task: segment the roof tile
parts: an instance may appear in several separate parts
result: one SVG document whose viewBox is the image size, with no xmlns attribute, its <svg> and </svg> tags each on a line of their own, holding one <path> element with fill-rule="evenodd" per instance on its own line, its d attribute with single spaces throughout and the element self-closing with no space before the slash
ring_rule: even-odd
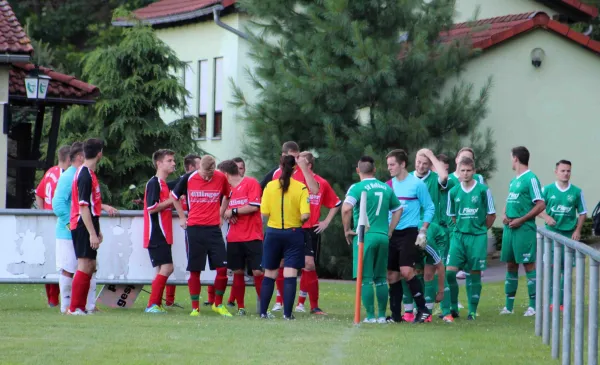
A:
<svg viewBox="0 0 600 365">
<path fill-rule="evenodd" d="M 136 17 L 144 20 L 169 16 L 191 12 L 221 3 L 224 7 L 229 6 L 236 2 L 236 0 L 162 0 L 151 4 L 143 8 L 138 9 L 134 11 Z"/>
<path fill-rule="evenodd" d="M 0 53 L 24 54 L 33 55 L 33 47 L 23 28 L 16 17 L 8 1 L 4 0 L 0 0 Z"/>
<path fill-rule="evenodd" d="M 95 86 L 76 79 L 75 77 L 56 72 L 49 68 L 43 67 L 39 69 L 52 78 L 46 95 L 57 98 L 82 99 L 93 99 L 100 94 L 99 88 Z M 26 95 L 24 80 L 28 73 L 36 67 L 32 64 L 15 63 L 9 73 L 9 94 L 12 96 L 17 95 L 22 96 Z"/>
</svg>

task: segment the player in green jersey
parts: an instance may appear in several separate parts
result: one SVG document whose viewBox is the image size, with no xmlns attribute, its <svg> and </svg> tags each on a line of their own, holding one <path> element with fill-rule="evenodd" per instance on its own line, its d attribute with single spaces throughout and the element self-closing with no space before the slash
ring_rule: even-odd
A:
<svg viewBox="0 0 600 365">
<path fill-rule="evenodd" d="M 458 311 L 458 284 L 456 278 L 456 274 L 459 268 L 470 272 L 471 283 L 468 321 L 476 318 L 477 307 L 480 299 L 482 286 L 481 281 L 481 272 L 487 268 L 487 231 L 492 225 L 495 220 L 496 216 L 493 200 L 490 190 L 484 185 L 473 179 L 475 165 L 473 160 L 465 157 L 459 162 L 458 169 L 461 181 L 458 186 L 451 189 L 448 196 L 447 215 L 452 217 L 454 224 L 454 231 L 451 237 L 449 253 L 447 259 L 447 273 L 450 290 L 452 311 Z M 443 318 L 445 322 L 453 322 L 455 317 L 451 314 Z"/>
<path fill-rule="evenodd" d="M 362 191 L 367 191 L 367 215 L 369 227 L 365 235 L 363 262 L 362 289 L 362 301 L 367 314 L 364 323 L 386 323 L 386 313 L 388 296 L 387 273 L 389 241 L 394 229 L 400 220 L 403 209 L 398 199 L 391 188 L 385 183 L 375 179 L 375 163 L 372 157 L 364 156 L 358 162 L 357 172 L 361 181 L 351 186 L 348 191 L 342 209 L 342 219 L 347 242 L 353 246 L 353 276 L 356 277 L 358 252 L 358 244 L 356 234 L 356 229 L 358 224 L 360 200 Z M 378 317 L 375 319 L 374 302 L 374 294 L 376 295 L 378 304 Z M 387 219 L 390 211 L 392 215 L 391 222 Z M 354 222 L 354 229 L 351 228 L 352 217 Z M 375 294 L 372 286 L 375 285 Z"/>
<path fill-rule="evenodd" d="M 455 162 L 457 167 L 463 158 L 469 158 L 475 161 L 475 155 L 474 150 L 470 147 L 462 147 L 456 154 Z M 469 301 L 471 284 L 470 273 L 461 270 L 456 275 L 457 279 L 465 279 L 465 283 L 467 298 L 467 302 Z M 447 185 L 446 192 L 450 191 L 454 187 L 460 185 L 460 178 L 458 170 L 457 170 L 449 175 Z M 472 178 L 477 182 L 486 185 L 482 175 L 475 173 Z M 452 218 L 446 215 L 447 223 L 450 233 L 452 232 L 454 225 Z M 458 302 L 458 308 L 460 309 L 464 307 Z M 459 316 L 457 312 L 453 312 L 455 316 Z M 443 212 L 447 212 L 445 208 Z M 447 194 L 446 199 L 447 201 Z"/>
<path fill-rule="evenodd" d="M 426 306 L 432 312 L 435 302 L 441 302 L 450 296 L 449 288 L 446 281 L 445 268 L 443 258 L 448 249 L 449 244 L 448 239 L 448 235 L 445 228 L 435 223 L 430 223 L 427 232 L 427 245 L 424 251 L 425 256 L 423 261 L 424 265 L 424 290 Z M 417 228 L 421 229 L 423 222 L 421 219 Z M 431 322 L 431 317 L 425 322 Z M 449 304 L 448 306 L 448 314 L 449 312 Z"/>
<path fill-rule="evenodd" d="M 516 177 L 511 180 L 503 218 L 504 229 L 502 238 L 501 261 L 507 263 L 507 271 L 505 284 L 506 304 L 499 314 L 513 314 L 514 300 L 518 286 L 518 272 L 519 264 L 523 264 L 526 273 L 529 298 L 529 305 L 523 316 L 535 316 L 536 278 L 536 230 L 535 217 L 545 209 L 545 203 L 541 194 L 541 188 L 537 176 L 530 171 L 528 167 L 530 154 L 526 147 L 521 146 L 511 149 L 512 169 L 516 172 Z"/>
<path fill-rule="evenodd" d="M 585 200 L 581 189 L 575 186 L 570 183 L 571 171 L 571 162 L 566 160 L 560 160 L 556 165 L 555 174 L 557 179 L 555 183 L 546 186 L 542 188 L 542 195 L 546 203 L 546 210 L 538 215 L 546 221 L 545 227 L 549 230 L 558 233 L 564 236 L 577 241 L 581 238 L 581 231 L 587 215 Z M 563 297 L 562 292 L 564 288 L 563 277 L 564 268 L 561 264 L 561 291 L 560 302 L 562 311 Z M 564 246 L 561 246 L 561 256 L 564 257 Z M 551 261 L 554 253 L 554 246 L 550 255 Z"/>
</svg>

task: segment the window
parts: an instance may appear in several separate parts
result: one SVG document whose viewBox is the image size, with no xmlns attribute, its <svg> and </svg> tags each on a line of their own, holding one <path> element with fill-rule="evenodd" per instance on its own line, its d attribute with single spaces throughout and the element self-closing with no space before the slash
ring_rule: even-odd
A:
<svg viewBox="0 0 600 365">
<path fill-rule="evenodd" d="M 206 139 L 207 115 L 209 104 L 209 85 L 209 78 L 210 74 L 208 60 L 198 61 L 199 78 L 198 76 L 199 84 L 199 105 L 198 112 L 199 120 L 200 124 L 198 128 L 197 139 Z"/>
<path fill-rule="evenodd" d="M 214 88 L 214 107 L 213 130 L 213 138 L 220 139 L 222 135 L 222 119 L 223 97 L 223 58 L 215 58 L 214 63 L 215 63 Z"/>
</svg>

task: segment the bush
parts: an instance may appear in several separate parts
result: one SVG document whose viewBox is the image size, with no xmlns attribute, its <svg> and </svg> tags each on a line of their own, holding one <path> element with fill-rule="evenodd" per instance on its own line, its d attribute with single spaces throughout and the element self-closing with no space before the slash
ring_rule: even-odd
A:
<svg viewBox="0 0 600 365">
<path fill-rule="evenodd" d="M 502 243 L 503 227 L 492 227 L 491 229 L 493 237 L 495 238 L 495 247 L 497 251 L 501 251 Z"/>
</svg>

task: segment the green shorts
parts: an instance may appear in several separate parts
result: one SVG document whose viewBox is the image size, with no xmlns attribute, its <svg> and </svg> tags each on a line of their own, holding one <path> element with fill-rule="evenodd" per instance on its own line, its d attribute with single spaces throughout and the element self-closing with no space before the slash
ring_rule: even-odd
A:
<svg viewBox="0 0 600 365">
<path fill-rule="evenodd" d="M 536 229 L 535 225 L 530 225 L 526 224 L 513 229 L 505 225 L 503 230 L 501 254 L 501 261 L 520 264 L 532 263 L 536 263 L 536 250 L 537 244 Z"/>
<path fill-rule="evenodd" d="M 552 230 L 552 232 L 557 233 L 567 238 L 571 239 L 572 235 L 574 231 L 564 231 Z M 565 246 L 561 244 L 561 268 L 564 267 L 564 263 L 563 265 L 565 254 Z M 551 262 L 553 266 L 554 254 L 554 245 L 552 242 L 551 247 L 550 258 L 549 258 Z M 573 256 L 573 260 L 572 265 L 574 268 L 575 264 L 575 258 L 576 256 L 574 251 Z"/>
<path fill-rule="evenodd" d="M 447 257 L 446 266 L 452 266 L 467 271 L 481 271 L 487 269 L 487 234 L 474 235 L 458 232 L 454 232 L 451 239 L 449 253 Z"/>
<path fill-rule="evenodd" d="M 375 280 L 387 279 L 387 271 L 389 244 L 389 240 L 388 235 L 376 233 L 372 234 L 366 233 L 365 237 L 363 259 L 363 272 L 362 279 L 367 278 Z M 358 252 L 358 238 L 355 236 L 353 243 L 353 278 L 356 278 L 357 274 Z"/>
<path fill-rule="evenodd" d="M 436 265 L 434 256 L 427 251 L 432 248 L 435 252 L 441 259 L 442 264 L 445 263 L 445 257 L 447 256 L 446 247 L 441 247 L 435 242 L 428 242 L 427 244 L 428 248 L 424 252 L 424 264 L 427 265 Z"/>
</svg>

